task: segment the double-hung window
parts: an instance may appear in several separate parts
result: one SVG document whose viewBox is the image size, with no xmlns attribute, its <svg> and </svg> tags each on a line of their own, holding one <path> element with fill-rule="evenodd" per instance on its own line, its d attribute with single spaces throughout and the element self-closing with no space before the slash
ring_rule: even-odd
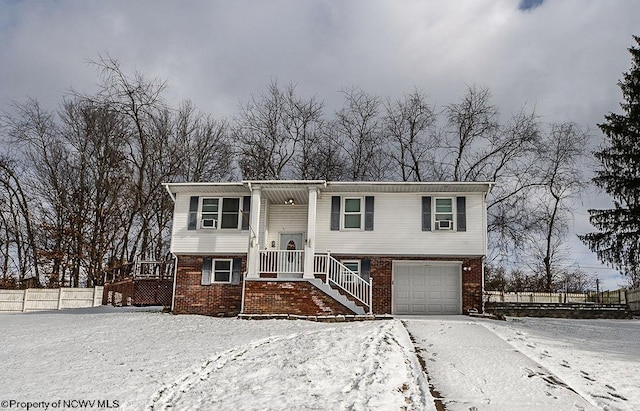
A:
<svg viewBox="0 0 640 411">
<path fill-rule="evenodd" d="M 435 198 L 435 223 L 437 228 L 444 229 L 453 229 L 453 198 Z"/>
<path fill-rule="evenodd" d="M 459 232 L 463 232 L 467 230 L 466 203 L 466 196 L 459 196 L 452 198 L 441 197 L 435 199 L 433 204 L 431 196 L 422 196 L 422 231 L 443 230 L 455 230 Z M 435 205 L 435 216 L 433 212 L 433 205 Z M 435 228 L 432 228 L 433 223 L 435 223 Z"/>
<path fill-rule="evenodd" d="M 202 198 L 201 207 L 201 220 L 200 228 L 238 229 L 240 220 L 240 198 Z"/>
<path fill-rule="evenodd" d="M 362 210 L 362 198 L 344 198 L 344 212 L 343 225 L 344 229 L 362 229 L 362 219 L 363 215 Z"/>
<path fill-rule="evenodd" d="M 202 198 L 201 227 L 204 228 L 218 228 L 219 210 L 219 198 Z"/>
<path fill-rule="evenodd" d="M 202 273 L 202 285 L 208 285 L 212 283 L 230 283 L 232 279 L 232 259 L 217 259 L 205 258 L 203 262 Z"/>
<path fill-rule="evenodd" d="M 239 225 L 239 214 L 240 198 L 223 198 L 221 224 L 222 229 L 228 228 L 233 229 L 237 229 Z"/>
</svg>

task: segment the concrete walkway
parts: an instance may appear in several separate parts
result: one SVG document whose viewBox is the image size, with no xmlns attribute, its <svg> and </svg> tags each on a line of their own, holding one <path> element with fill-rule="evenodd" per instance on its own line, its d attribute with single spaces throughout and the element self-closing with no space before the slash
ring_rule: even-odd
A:
<svg viewBox="0 0 640 411">
<path fill-rule="evenodd" d="M 451 317 L 423 317 L 419 319 L 413 317 L 397 318 L 405 325 L 424 364 L 434 397 L 439 397 L 443 407 L 448 411 L 459 410 L 593 410 L 599 409 L 580 396 L 557 377 L 533 360 L 523 354 L 484 326 L 477 320 L 466 317 L 453 316 Z"/>
</svg>

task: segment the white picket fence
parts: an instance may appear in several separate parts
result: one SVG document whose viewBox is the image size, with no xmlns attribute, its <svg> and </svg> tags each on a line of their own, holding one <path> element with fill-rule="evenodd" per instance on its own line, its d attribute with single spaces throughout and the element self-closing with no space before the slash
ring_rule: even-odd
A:
<svg viewBox="0 0 640 411">
<path fill-rule="evenodd" d="M 97 286 L 93 288 L 74 288 L 40 289 L 10 290 L 0 289 L 0 312 L 20 312 L 50 310 L 58 310 L 68 308 L 83 308 L 94 307 L 102 305 L 103 286 Z"/>
</svg>

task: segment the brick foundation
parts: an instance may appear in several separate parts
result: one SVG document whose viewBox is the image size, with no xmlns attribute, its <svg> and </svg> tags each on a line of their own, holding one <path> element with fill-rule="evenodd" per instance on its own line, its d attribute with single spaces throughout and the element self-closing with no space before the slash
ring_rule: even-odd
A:
<svg viewBox="0 0 640 411">
<path fill-rule="evenodd" d="M 322 315 L 349 315 L 354 313 L 306 281 L 269 281 L 265 277 L 260 281 L 246 281 L 244 314 L 285 314 L 315 316 Z M 203 256 L 179 256 L 175 291 L 174 312 L 220 316 L 234 316 L 241 312 L 242 300 L 242 278 L 239 285 L 224 284 L 200 285 Z M 373 313 L 379 315 L 392 313 L 392 271 L 393 261 L 462 261 L 462 266 L 470 269 L 462 271 L 462 312 L 467 313 L 471 308 L 482 312 L 482 257 L 460 257 L 456 256 L 437 258 L 386 256 L 341 255 L 333 254 L 339 260 L 361 260 L 366 258 L 370 260 L 370 274 L 373 281 Z M 233 255 L 231 256 L 215 256 L 215 258 L 242 258 L 242 273 L 246 270 L 246 255 Z M 316 277 L 324 280 L 322 275 Z"/>
<path fill-rule="evenodd" d="M 173 312 L 177 314 L 199 314 L 215 316 L 234 316 L 240 313 L 242 294 L 242 277 L 238 285 L 222 284 L 201 285 L 202 268 L 204 256 L 178 256 L 174 305 Z M 207 257 L 224 259 L 241 258 L 242 262 L 241 272 L 246 271 L 246 255 L 226 255 L 224 256 L 205 256 Z"/>
<path fill-rule="evenodd" d="M 348 315 L 353 315 L 354 313 L 307 281 L 271 281 L 247 280 L 245 289 L 244 314 L 287 314 L 309 316 Z"/>
</svg>

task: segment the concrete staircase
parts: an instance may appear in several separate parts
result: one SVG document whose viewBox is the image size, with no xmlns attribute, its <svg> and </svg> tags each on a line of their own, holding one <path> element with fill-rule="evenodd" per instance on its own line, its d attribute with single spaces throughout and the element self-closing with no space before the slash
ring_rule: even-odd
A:
<svg viewBox="0 0 640 411">
<path fill-rule="evenodd" d="M 535 317 L 566 318 L 585 319 L 603 318 L 610 319 L 631 319 L 633 315 L 626 304 L 609 304 L 587 303 L 535 303 L 513 302 L 487 302 L 485 305 L 485 312 L 507 316 L 524 317 L 522 316 Z"/>
<path fill-rule="evenodd" d="M 325 283 L 318 279 L 307 280 L 318 289 L 350 310 L 356 315 L 365 315 L 365 310 L 343 295 L 336 290 Z"/>
</svg>

